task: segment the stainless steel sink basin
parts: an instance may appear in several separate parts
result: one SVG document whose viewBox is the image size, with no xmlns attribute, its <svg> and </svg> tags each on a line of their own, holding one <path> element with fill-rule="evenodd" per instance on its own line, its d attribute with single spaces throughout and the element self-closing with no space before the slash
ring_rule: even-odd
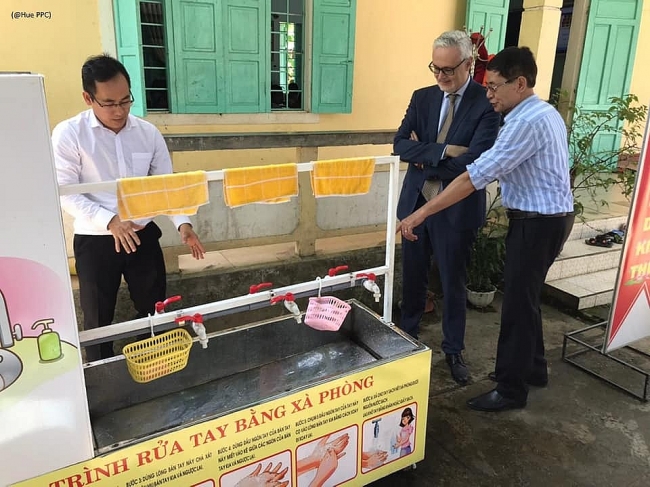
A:
<svg viewBox="0 0 650 487">
<path fill-rule="evenodd" d="M 15 382 L 22 372 L 23 367 L 21 361 L 17 355 L 6 349 L 0 349 L 0 391 L 8 387 Z"/>
<path fill-rule="evenodd" d="M 190 424 L 217 417 L 279 397 L 392 359 L 407 355 L 423 347 L 392 326 L 382 322 L 379 316 L 355 300 L 350 300 L 352 308 L 338 332 L 317 331 L 297 322 L 289 316 L 211 334 L 207 349 L 202 349 L 198 342 L 194 342 L 187 365 L 183 370 L 145 384 L 136 383 L 129 375 L 124 358 L 102 363 L 93 363 L 84 368 L 94 435 L 98 452 L 103 453 Z"/>
</svg>

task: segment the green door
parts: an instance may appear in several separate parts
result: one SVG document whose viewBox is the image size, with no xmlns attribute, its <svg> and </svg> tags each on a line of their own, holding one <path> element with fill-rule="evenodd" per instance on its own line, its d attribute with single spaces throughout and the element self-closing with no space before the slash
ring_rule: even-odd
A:
<svg viewBox="0 0 650 487">
<path fill-rule="evenodd" d="M 621 97 L 628 94 L 634 65 L 636 47 L 642 8 L 642 0 L 591 0 L 582 59 L 576 95 L 576 105 L 587 111 L 605 111 L 610 105 L 610 97 Z M 595 152 L 617 150 L 621 142 L 618 135 L 604 133 L 595 139 L 591 149 Z"/>
<path fill-rule="evenodd" d="M 134 96 L 134 103 L 131 108 L 131 114 L 143 117 L 146 113 L 146 100 L 144 79 L 142 41 L 140 25 L 140 3 L 133 0 L 115 0 L 113 4 L 114 10 L 116 30 L 116 39 L 118 58 L 126 68 L 131 81 L 131 90 Z"/>
<path fill-rule="evenodd" d="M 170 63 L 172 67 L 170 79 L 170 90 L 173 113 L 224 113 L 226 105 L 224 63 L 222 35 L 222 0 L 192 0 L 174 1 L 168 0 L 167 4 L 168 19 L 166 24 L 172 27 L 172 34 L 169 43 Z"/>
<path fill-rule="evenodd" d="M 171 79 L 172 109 L 173 113 L 257 113 L 270 111 L 270 71 L 268 67 L 270 48 L 265 40 L 270 36 L 266 20 L 268 16 L 268 1 L 262 0 L 167 0 L 168 11 L 172 13 L 167 25 L 172 27 L 173 34 L 170 43 L 170 63 L 173 67 Z"/>
<path fill-rule="evenodd" d="M 501 50 L 504 46 L 509 7 L 509 0 L 467 0 L 467 7 L 466 26 L 470 33 L 479 31 L 483 26 L 483 35 L 486 37 L 491 27 L 492 32 L 489 36 L 486 43 L 489 54 L 495 54 Z"/>
<path fill-rule="evenodd" d="M 268 7 L 270 3 L 265 0 L 225 0 L 224 25 L 223 33 L 224 38 L 226 77 L 225 83 L 228 113 L 258 113 L 267 112 L 270 107 L 270 70 L 269 66 L 270 58 L 270 18 L 268 14 Z"/>
<path fill-rule="evenodd" d="M 314 0 L 313 23 L 312 100 L 311 111 L 315 113 L 351 113 L 352 107 L 352 98 L 355 42 L 356 6 L 356 0 Z"/>
</svg>

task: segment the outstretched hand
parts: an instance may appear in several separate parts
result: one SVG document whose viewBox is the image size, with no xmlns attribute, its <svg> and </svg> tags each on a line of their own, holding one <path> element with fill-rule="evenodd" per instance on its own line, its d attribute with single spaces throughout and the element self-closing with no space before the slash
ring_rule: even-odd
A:
<svg viewBox="0 0 650 487">
<path fill-rule="evenodd" d="M 181 241 L 191 249 L 193 257 L 198 260 L 204 258 L 205 251 L 203 246 L 198 236 L 194 231 L 190 224 L 185 223 L 179 226 L 179 232 L 181 236 Z"/>
<path fill-rule="evenodd" d="M 445 151 L 445 155 L 453 158 L 458 157 L 468 152 L 469 148 L 464 146 L 456 145 L 447 145 Z"/>
<path fill-rule="evenodd" d="M 284 481 L 282 480 L 288 472 L 288 466 L 281 470 L 282 464 L 280 461 L 274 468 L 271 461 L 263 472 L 262 469 L 262 463 L 258 464 L 255 470 L 238 482 L 234 487 L 287 487 L 289 483 L 289 480 Z"/>
<path fill-rule="evenodd" d="M 402 237 L 410 241 L 414 241 L 418 239 L 417 235 L 413 233 L 414 228 L 418 227 L 419 225 L 423 223 L 426 217 L 420 209 L 419 209 L 399 222 L 396 229 L 396 233 L 401 233 Z"/>
<path fill-rule="evenodd" d="M 362 469 L 373 469 L 378 467 L 384 463 L 388 457 L 388 453 L 385 451 L 378 450 L 371 452 L 362 452 Z"/>
<path fill-rule="evenodd" d="M 322 487 L 325 483 L 334 473 L 338 467 L 338 461 L 340 457 L 345 455 L 345 452 L 337 456 L 336 452 L 331 448 L 326 452 L 319 465 L 316 474 L 309 487 Z"/>
</svg>

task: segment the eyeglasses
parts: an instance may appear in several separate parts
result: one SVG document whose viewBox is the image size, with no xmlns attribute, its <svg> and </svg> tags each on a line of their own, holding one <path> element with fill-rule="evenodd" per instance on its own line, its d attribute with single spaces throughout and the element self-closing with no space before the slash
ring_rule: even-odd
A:
<svg viewBox="0 0 650 487">
<path fill-rule="evenodd" d="M 134 98 L 132 93 L 130 91 L 130 98 L 128 101 L 124 101 L 117 103 L 100 103 L 91 93 L 90 95 L 91 99 L 99 106 L 103 108 L 109 109 L 120 108 L 129 108 L 134 102 Z"/>
<path fill-rule="evenodd" d="M 438 74 L 442 73 L 447 76 L 452 76 L 457 68 L 463 64 L 466 60 L 464 58 L 463 60 L 455 66 L 451 68 L 447 67 L 442 68 L 435 66 L 432 61 L 428 66 L 429 70 L 435 74 L 437 75 Z"/>
<path fill-rule="evenodd" d="M 510 79 L 498 84 L 487 84 L 486 87 L 488 91 L 494 94 L 499 88 L 516 80 L 519 77 L 515 77 L 515 78 Z"/>
</svg>

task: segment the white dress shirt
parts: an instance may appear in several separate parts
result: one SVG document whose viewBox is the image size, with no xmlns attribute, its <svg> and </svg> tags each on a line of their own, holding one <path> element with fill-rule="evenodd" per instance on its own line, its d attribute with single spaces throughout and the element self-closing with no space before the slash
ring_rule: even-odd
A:
<svg viewBox="0 0 650 487">
<path fill-rule="evenodd" d="M 169 174 L 173 172 L 171 159 L 162 135 L 154 125 L 129 114 L 125 127 L 117 134 L 103 126 L 90 109 L 60 123 L 53 129 L 52 140 L 57 177 L 59 185 L 113 181 L 119 178 L 136 177 L 151 175 Z M 94 235 L 110 235 L 107 225 L 117 213 L 117 197 L 115 193 L 105 192 L 61 196 L 62 209 L 74 217 L 74 230 L 75 234 Z M 170 217 L 177 229 L 182 223 L 190 223 L 189 217 L 181 216 Z M 153 218 L 133 220 L 135 224 L 146 225 Z"/>
</svg>

